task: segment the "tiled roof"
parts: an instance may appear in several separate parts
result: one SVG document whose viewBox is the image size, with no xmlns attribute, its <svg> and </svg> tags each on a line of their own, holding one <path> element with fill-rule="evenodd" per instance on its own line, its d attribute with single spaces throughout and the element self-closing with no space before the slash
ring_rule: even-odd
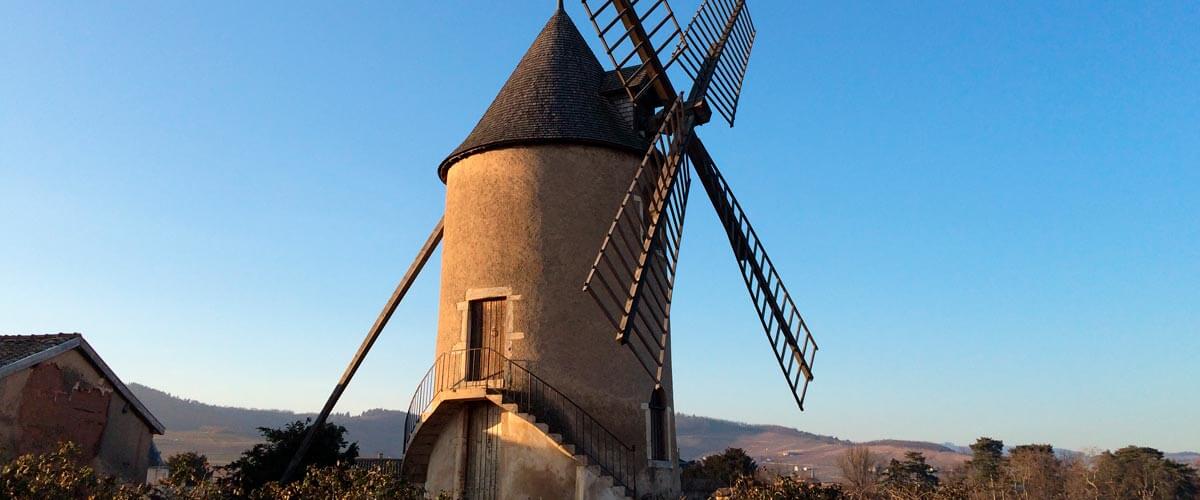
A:
<svg viewBox="0 0 1200 500">
<path fill-rule="evenodd" d="M 621 83 L 621 79 L 617 75 L 616 69 L 604 72 L 604 77 L 601 89 L 601 94 L 610 94 L 616 92 L 624 92 L 625 86 Z M 626 79 L 633 77 L 633 81 L 628 82 L 630 87 L 635 88 L 639 88 L 646 80 L 646 73 L 637 71 L 641 68 L 641 64 L 631 64 L 630 66 L 622 69 L 621 72 Z"/>
<path fill-rule="evenodd" d="M 606 85 L 611 86 L 615 78 L 608 76 L 565 11 L 558 9 L 549 20 L 471 133 L 438 167 L 439 177 L 444 181 L 449 167 L 463 157 L 492 148 L 516 144 L 555 142 L 568 142 L 607 145 L 643 154 L 647 143 L 625 121 L 613 102 L 601 95 Z"/>
<path fill-rule="evenodd" d="M 2 367 L 80 337 L 79 333 L 61 333 L 45 335 L 0 335 L 0 367 Z"/>
</svg>

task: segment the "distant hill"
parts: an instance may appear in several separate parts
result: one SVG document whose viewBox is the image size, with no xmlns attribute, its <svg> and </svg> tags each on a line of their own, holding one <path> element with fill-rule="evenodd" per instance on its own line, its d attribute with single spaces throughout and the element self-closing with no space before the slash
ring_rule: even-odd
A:
<svg viewBox="0 0 1200 500">
<path fill-rule="evenodd" d="M 1195 464 L 1200 465 L 1200 453 L 1194 452 L 1178 452 L 1176 453 L 1165 453 L 1165 457 L 1174 461 L 1187 464 Z"/>
<path fill-rule="evenodd" d="M 276 427 L 302 417 L 293 411 L 253 409 L 218 406 L 179 397 L 136 383 L 132 383 L 127 386 L 164 425 L 169 430 L 192 430 L 207 427 L 219 427 L 236 434 L 257 435 L 257 427 Z"/>
<path fill-rule="evenodd" d="M 292 421 L 316 417 L 313 413 L 217 406 L 175 396 L 140 384 L 132 383 L 129 388 L 167 428 L 165 435 L 156 437 L 155 442 L 164 457 L 186 451 L 196 451 L 206 454 L 214 464 L 223 464 L 233 460 L 244 450 L 261 441 L 257 427 L 277 427 Z M 776 470 L 792 470 L 809 466 L 819 478 L 832 479 L 837 477 L 837 460 L 854 442 L 775 425 L 756 425 L 685 414 L 676 414 L 676 429 L 680 455 L 688 460 L 720 452 L 729 447 L 742 448 L 765 468 Z M 335 414 L 329 419 L 347 428 L 349 441 L 359 442 L 361 456 L 383 456 L 396 457 L 400 455 L 405 412 L 375 409 L 357 415 Z M 942 444 L 921 441 L 879 440 L 862 443 L 885 459 L 900 458 L 908 451 L 922 452 L 933 466 L 943 470 L 951 469 L 969 458 L 969 448 L 948 443 Z M 1188 464 L 1200 459 L 1200 453 L 1168 453 L 1167 457 Z"/>
<path fill-rule="evenodd" d="M 291 421 L 314 418 L 315 414 L 281 410 L 253 409 L 218 406 L 179 397 L 134 382 L 129 385 L 134 394 L 163 422 L 168 432 L 154 440 L 164 457 L 186 451 L 196 451 L 206 454 L 214 464 L 228 463 L 246 449 L 261 441 L 258 427 L 278 427 Z M 836 472 L 836 460 L 852 442 L 775 425 L 754 425 L 678 413 L 676 418 L 677 436 L 681 456 L 686 459 L 695 459 L 733 447 L 743 448 L 765 467 L 783 470 L 799 466 L 814 468 L 820 477 L 832 477 Z M 349 440 L 358 442 L 362 456 L 400 456 L 405 412 L 386 410 L 370 410 L 358 415 L 334 414 L 330 420 L 346 427 Z M 908 450 L 922 451 L 936 467 L 948 467 L 961 463 L 967 456 L 933 443 L 902 441 L 880 441 L 871 443 L 875 451 L 887 457 L 898 457 Z"/>
<path fill-rule="evenodd" d="M 261 441 L 258 427 L 279 427 L 290 422 L 316 417 L 316 413 L 299 413 L 283 410 L 252 409 L 212 405 L 179 397 L 136 383 L 130 383 L 129 388 L 163 424 L 168 431 L 154 440 L 164 457 L 186 451 L 198 451 L 206 454 L 213 463 L 222 464 L 233 460 L 244 450 Z M 330 416 L 330 421 L 347 427 L 347 440 L 359 443 L 361 456 L 400 456 L 402 449 L 401 443 L 406 412 L 374 409 L 355 415 L 336 413 Z"/>
<path fill-rule="evenodd" d="M 820 478 L 834 478 L 838 476 L 837 461 L 847 448 L 856 444 L 867 445 L 885 460 L 902 457 L 906 451 L 918 451 L 924 454 L 929 462 L 935 467 L 948 470 L 968 459 L 968 455 L 939 444 L 917 441 L 885 440 L 861 443 L 810 433 L 787 427 L 772 425 L 755 425 L 684 414 L 676 414 L 677 439 L 681 456 L 687 459 L 702 457 L 732 447 L 742 448 L 762 466 L 779 471 L 808 467 Z"/>
<path fill-rule="evenodd" d="M 164 457 L 186 451 L 196 451 L 206 454 L 215 465 L 231 462 L 244 450 L 260 442 L 258 427 L 278 427 L 291 421 L 315 418 L 315 414 L 278 410 L 237 408 L 212 405 L 172 395 L 140 384 L 132 383 L 129 388 L 163 423 L 168 432 L 154 440 Z M 676 425 L 680 454 L 685 459 L 696 459 L 734 446 L 744 449 L 765 467 L 781 470 L 802 467 L 814 468 L 819 477 L 834 477 L 837 459 L 852 442 L 775 425 L 754 425 L 685 414 L 676 414 Z M 383 456 L 395 457 L 400 455 L 405 412 L 376 409 L 357 415 L 335 414 L 329 419 L 347 428 L 349 440 L 359 443 L 361 456 Z M 906 450 L 922 451 L 936 467 L 950 467 L 966 460 L 967 456 L 934 443 L 906 441 L 878 441 L 870 443 L 874 451 L 888 458 L 902 456 Z"/>
</svg>

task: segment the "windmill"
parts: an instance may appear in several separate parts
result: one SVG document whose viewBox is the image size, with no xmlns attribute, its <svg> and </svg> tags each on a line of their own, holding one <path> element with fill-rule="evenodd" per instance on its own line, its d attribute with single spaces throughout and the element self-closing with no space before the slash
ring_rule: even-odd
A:
<svg viewBox="0 0 1200 500">
<path fill-rule="evenodd" d="M 699 179 L 722 224 L 771 349 L 797 405 L 802 409 L 817 345 L 742 208 L 695 130 L 717 113 L 732 127 L 756 30 L 744 0 L 704 0 L 686 28 L 679 27 L 667 0 L 583 0 L 583 6 L 613 68 L 604 69 L 560 4 L 468 138 L 439 165 L 438 175 L 446 185 L 446 210 L 339 381 L 312 428 L 319 429 L 435 247 L 443 243 L 438 335 L 434 362 L 414 393 L 406 423 L 402 474 L 433 492 L 444 490 L 469 498 L 523 495 L 548 497 L 617 498 L 679 493 L 678 451 L 675 443 L 669 338 L 671 298 L 691 180 Z M 312 429 L 284 474 L 292 477 L 313 438 Z M 682 74 L 689 92 L 677 92 L 668 73 Z"/>
</svg>

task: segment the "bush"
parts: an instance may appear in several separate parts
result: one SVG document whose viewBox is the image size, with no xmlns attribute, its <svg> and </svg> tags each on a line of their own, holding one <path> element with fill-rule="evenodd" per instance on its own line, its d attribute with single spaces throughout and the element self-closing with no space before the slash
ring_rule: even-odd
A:
<svg viewBox="0 0 1200 500">
<path fill-rule="evenodd" d="M 839 486 L 822 484 L 798 480 L 791 477 L 781 476 L 769 481 L 761 482 L 749 477 L 742 477 L 735 481 L 734 485 L 727 490 L 730 499 L 749 500 L 836 500 L 844 498 L 843 493 Z"/>
<path fill-rule="evenodd" d="M 926 459 L 921 452 L 906 452 L 904 461 L 892 459 L 882 474 L 880 484 L 885 495 L 892 499 L 911 499 L 930 498 L 938 488 L 939 480 L 933 467 L 927 464 Z"/>
<path fill-rule="evenodd" d="M 54 451 L 43 454 L 28 454 L 20 456 L 0 468 L 0 499 L 70 500 L 84 498 L 115 499 L 119 500 L 145 498 L 149 490 L 145 486 L 124 484 L 97 474 L 93 468 L 83 463 L 77 446 L 69 442 L 64 442 Z"/>
<path fill-rule="evenodd" d="M 282 429 L 258 428 L 267 442 L 255 446 L 224 468 L 227 475 L 220 480 L 227 490 L 231 491 L 237 496 L 245 496 L 270 482 L 279 480 L 291 459 L 300 446 L 309 427 L 306 422 L 296 421 L 285 425 Z M 326 423 L 318 431 L 308 452 L 301 463 L 302 470 L 312 466 L 326 467 L 340 464 L 351 465 L 358 454 L 357 443 L 347 444 L 345 437 L 346 429 L 336 424 Z"/>
<path fill-rule="evenodd" d="M 192 487 L 209 480 L 212 475 L 212 470 L 205 455 L 194 452 L 186 452 L 171 456 L 167 459 L 168 473 L 168 482 L 174 485 Z"/>
<path fill-rule="evenodd" d="M 23 455 L 0 467 L 0 500 L 34 499 L 43 500 L 107 499 L 122 500 L 222 500 L 238 498 L 261 500 L 333 499 L 346 500 L 389 499 L 416 500 L 425 498 L 422 488 L 409 485 L 399 478 L 376 468 L 359 468 L 346 461 L 332 466 L 310 467 L 303 478 L 285 485 L 272 481 L 252 490 L 243 490 L 232 484 L 213 480 L 213 471 L 205 456 L 192 452 L 177 454 L 168 459 L 169 475 L 163 482 L 153 487 L 125 484 L 97 473 L 81 461 L 79 447 L 65 441 L 52 453 Z"/>
<path fill-rule="evenodd" d="M 690 461 L 683 464 L 681 472 L 682 486 L 685 492 L 695 495 L 709 495 L 719 488 L 732 486 L 740 477 L 753 477 L 757 469 L 757 463 L 740 448 L 728 448 L 722 453 L 705 457 L 697 461 Z"/>
<path fill-rule="evenodd" d="M 422 488 L 409 485 L 399 478 L 388 474 L 376 468 L 331 466 L 327 467 L 311 467 L 303 479 L 284 485 L 273 481 L 250 495 L 251 499 L 274 500 L 326 499 L 353 500 L 390 499 L 407 500 L 424 500 L 424 492 Z"/>
</svg>

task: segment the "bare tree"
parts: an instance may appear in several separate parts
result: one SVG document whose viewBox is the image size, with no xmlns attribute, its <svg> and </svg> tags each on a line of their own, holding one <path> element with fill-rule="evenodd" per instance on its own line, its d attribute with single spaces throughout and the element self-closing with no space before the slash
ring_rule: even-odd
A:
<svg viewBox="0 0 1200 500">
<path fill-rule="evenodd" d="M 1022 500 L 1049 500 L 1062 498 L 1064 494 L 1063 464 L 1056 456 L 1052 446 L 1047 444 L 1020 445 L 1010 451 L 1008 472 L 1015 495 Z"/>
<path fill-rule="evenodd" d="M 1098 490 L 1096 472 L 1092 463 L 1094 459 L 1093 452 L 1070 456 L 1063 460 L 1063 468 L 1065 497 L 1069 500 L 1097 500 L 1101 498 Z"/>
<path fill-rule="evenodd" d="M 878 471 L 880 463 L 880 457 L 872 452 L 869 447 L 857 445 L 846 449 L 843 455 L 837 462 L 842 474 L 845 494 L 852 499 L 869 499 L 876 498 L 878 491 Z"/>
</svg>

